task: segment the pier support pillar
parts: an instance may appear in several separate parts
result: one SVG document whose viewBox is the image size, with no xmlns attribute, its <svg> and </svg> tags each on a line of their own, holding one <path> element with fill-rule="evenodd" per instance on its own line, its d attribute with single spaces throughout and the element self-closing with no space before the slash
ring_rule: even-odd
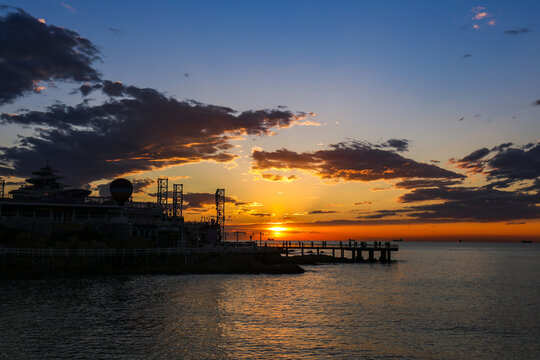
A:
<svg viewBox="0 0 540 360">
<path fill-rule="evenodd" d="M 356 259 L 357 262 L 363 261 L 362 252 L 361 250 L 357 250 Z"/>
<path fill-rule="evenodd" d="M 382 263 L 386 262 L 386 250 L 381 250 L 380 255 L 380 259 L 379 257 L 380 262 L 384 262 Z"/>
<path fill-rule="evenodd" d="M 387 251 L 387 262 L 390 263 L 391 261 L 391 251 L 389 248 Z"/>
<path fill-rule="evenodd" d="M 372 262 L 373 261 L 375 261 L 374 256 L 374 250 L 369 250 L 369 258 L 368 260 Z"/>
<path fill-rule="evenodd" d="M 304 250 L 302 246 L 301 251 L 301 256 L 304 256 Z"/>
<path fill-rule="evenodd" d="M 320 253 L 319 248 L 317 248 L 317 255 L 321 254 Z"/>
<path fill-rule="evenodd" d="M 335 257 L 335 249 L 332 249 L 332 257 Z"/>
<path fill-rule="evenodd" d="M 342 260 L 344 257 L 344 250 L 345 249 L 341 248 L 341 256 Z"/>
</svg>

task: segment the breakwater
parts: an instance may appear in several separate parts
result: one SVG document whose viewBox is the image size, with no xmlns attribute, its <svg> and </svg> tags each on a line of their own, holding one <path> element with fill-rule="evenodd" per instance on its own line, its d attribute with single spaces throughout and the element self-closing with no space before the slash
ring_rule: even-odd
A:
<svg viewBox="0 0 540 360">
<path fill-rule="evenodd" d="M 294 273 L 300 273 L 304 270 L 297 265 L 284 260 L 276 248 L 217 246 L 215 247 L 187 248 L 106 249 L 41 249 L 19 248 L 0 248 L 0 277 L 12 278 L 17 277 L 39 277 L 97 275 L 166 274 L 212 273 L 273 273 L 277 274 Z"/>
</svg>

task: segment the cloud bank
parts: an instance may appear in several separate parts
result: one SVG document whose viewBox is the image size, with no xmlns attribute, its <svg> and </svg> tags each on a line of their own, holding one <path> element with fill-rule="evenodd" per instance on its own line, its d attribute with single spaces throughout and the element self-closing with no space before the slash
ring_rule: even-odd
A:
<svg viewBox="0 0 540 360">
<path fill-rule="evenodd" d="M 0 13 L 7 13 L 0 18 L 0 105 L 12 102 L 16 98 L 31 92 L 40 92 L 43 88 L 39 82 L 70 81 L 80 82 L 97 81 L 101 76 L 93 67 L 93 63 L 99 58 L 99 52 L 94 44 L 89 40 L 80 36 L 77 32 L 48 24 L 33 17 L 21 9 L 0 6 Z"/>
<path fill-rule="evenodd" d="M 270 135 L 272 129 L 291 126 L 298 120 L 290 111 L 272 110 L 247 111 L 238 113 L 229 108 L 186 101 L 178 101 L 155 90 L 105 82 L 102 89 L 107 95 L 114 96 L 102 104 L 92 106 L 85 102 L 75 106 L 60 104 L 51 105 L 46 111 L 28 111 L 21 114 L 1 114 L 0 121 L 4 124 L 13 124 L 36 127 L 36 135 L 19 138 L 18 145 L 0 148 L 0 159 L 12 168 L 11 174 L 22 175 L 43 164 L 46 159 L 53 159 L 55 168 L 68 169 L 72 172 L 71 180 L 81 183 L 137 172 L 159 169 L 164 167 L 204 161 L 228 162 L 238 157 L 229 151 L 233 146 L 230 142 L 241 135 Z"/>
<path fill-rule="evenodd" d="M 424 178 L 463 179 L 463 175 L 444 169 L 435 165 L 418 162 L 404 157 L 395 151 L 405 151 L 408 146 L 408 141 L 392 139 L 382 144 L 373 144 L 365 142 L 353 141 L 330 145 L 328 149 L 301 153 L 285 149 L 278 150 L 271 152 L 255 149 L 252 153 L 252 170 L 259 171 L 272 169 L 283 170 L 299 169 L 307 171 L 323 179 L 332 180 L 355 181 L 369 181 L 391 179 Z"/>
<path fill-rule="evenodd" d="M 50 159 L 57 169 L 69 169 L 72 174 L 66 174 L 73 185 L 172 166 L 203 161 L 229 162 L 238 157 L 230 151 L 234 147 L 231 142 L 245 135 L 269 136 L 276 129 L 307 123 L 307 114 L 278 109 L 251 110 L 239 112 L 230 108 L 191 101 L 179 101 L 153 88 L 141 88 L 100 78 L 100 73 L 91 66 L 98 57 L 98 50 L 89 40 L 70 30 L 46 24 L 44 20 L 38 20 L 22 10 L 5 7 L 0 8 L 8 13 L 0 19 L 0 105 L 37 89 L 40 81 L 72 81 L 84 83 L 77 89 L 84 97 L 97 90 L 106 96 L 101 105 L 87 99 L 77 105 L 68 105 L 58 102 L 43 111 L 23 111 L 19 114 L 0 114 L 0 124 L 14 124 L 35 129 L 34 135 L 20 137 L 15 145 L 0 148 L 0 175 L 24 176 Z"/>
</svg>

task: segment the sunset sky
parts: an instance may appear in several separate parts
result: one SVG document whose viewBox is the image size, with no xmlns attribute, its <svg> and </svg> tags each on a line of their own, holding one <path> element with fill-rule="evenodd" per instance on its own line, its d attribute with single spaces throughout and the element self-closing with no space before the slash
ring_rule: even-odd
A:
<svg viewBox="0 0 540 360">
<path fill-rule="evenodd" d="M 158 176 L 184 185 L 186 221 L 215 215 L 214 191 L 225 187 L 227 198 L 227 231 L 264 232 L 263 238 L 316 240 L 369 239 L 517 241 L 540 238 L 540 1 L 531 1 L 214 1 L 124 1 L 22 0 L 3 2 L 0 8 L 0 174 L 11 191 L 48 160 L 70 186 L 84 186 L 104 196 L 112 178 L 128 177 L 135 185 L 134 201 L 154 201 Z"/>
</svg>

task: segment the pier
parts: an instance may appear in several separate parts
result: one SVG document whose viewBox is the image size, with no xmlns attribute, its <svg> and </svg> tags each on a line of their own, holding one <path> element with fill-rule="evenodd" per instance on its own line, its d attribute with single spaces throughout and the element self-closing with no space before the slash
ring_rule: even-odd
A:
<svg viewBox="0 0 540 360">
<path fill-rule="evenodd" d="M 350 253 L 350 257 L 353 261 L 360 262 L 365 261 L 372 262 L 379 261 L 383 263 L 388 263 L 392 261 L 392 251 L 398 251 L 398 246 L 389 242 L 360 242 L 352 240 L 348 241 L 331 242 L 323 241 L 318 242 L 310 241 L 259 241 L 259 247 L 273 247 L 281 248 L 287 257 L 292 250 L 299 249 L 302 256 L 316 252 L 316 255 L 330 255 L 325 251 L 331 251 L 331 257 L 344 259 L 347 252 Z"/>
<path fill-rule="evenodd" d="M 298 249 L 301 256 L 321 255 L 334 258 L 338 261 L 353 262 L 372 262 L 391 263 L 393 251 L 398 251 L 398 246 L 387 242 L 375 242 L 371 243 L 351 241 L 347 242 L 268 241 L 230 243 L 224 242 L 217 246 L 156 248 L 122 249 L 63 249 L 41 248 L 0 248 L 0 277 L 21 276 L 39 276 L 57 274 L 115 274 L 182 273 L 259 273 L 263 272 L 280 273 L 293 273 L 304 272 L 295 262 L 283 261 L 293 252 Z"/>
</svg>

